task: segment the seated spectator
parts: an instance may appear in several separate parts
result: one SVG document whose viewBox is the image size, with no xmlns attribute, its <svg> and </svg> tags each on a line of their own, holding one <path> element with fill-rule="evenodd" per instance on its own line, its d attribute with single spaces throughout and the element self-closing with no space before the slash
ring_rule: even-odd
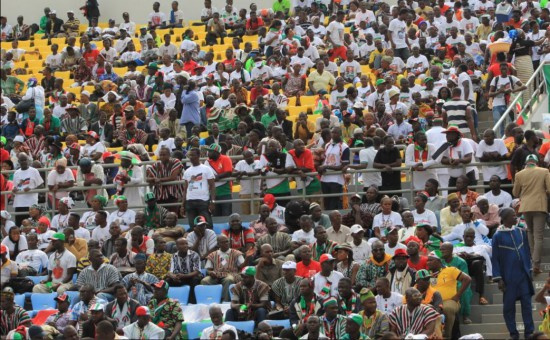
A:
<svg viewBox="0 0 550 340">
<path fill-rule="evenodd" d="M 443 313 L 442 307 L 443 305 L 443 301 L 440 292 L 433 288 L 430 283 L 431 278 L 430 273 L 427 269 L 422 269 L 416 272 L 416 284 L 414 288 L 418 289 L 422 295 L 422 304 L 429 305 L 436 310 L 439 314 Z"/>
<path fill-rule="evenodd" d="M 138 301 L 130 298 L 126 289 L 122 284 L 117 284 L 114 288 L 115 299 L 107 304 L 105 308 L 106 317 L 113 319 L 117 322 L 116 328 L 121 329 L 130 324 L 137 321 L 137 317 L 136 313 L 137 309 L 140 305 Z"/>
<path fill-rule="evenodd" d="M 324 313 L 320 316 L 323 321 L 321 328 L 321 334 L 325 334 L 329 339 L 338 339 L 343 338 L 346 331 L 345 323 L 346 318 L 338 313 L 339 309 L 336 297 L 330 297 L 324 300 L 323 303 Z"/>
<path fill-rule="evenodd" d="M 85 338 L 95 337 L 95 333 L 96 326 L 99 322 L 106 321 L 110 322 L 115 328 L 117 324 L 117 321 L 113 319 L 106 317 L 105 312 L 105 305 L 100 303 L 96 303 L 90 308 L 91 314 L 91 318 L 82 324 L 82 337 Z"/>
<path fill-rule="evenodd" d="M 351 211 L 343 216 L 342 217 L 338 211 L 334 211 L 329 214 L 329 217 L 331 220 L 332 227 L 327 231 L 331 237 L 331 239 L 340 243 L 344 243 L 347 241 L 342 241 L 342 239 L 336 239 L 334 234 L 330 232 L 332 228 L 336 227 L 333 218 L 339 215 L 341 221 L 344 225 L 340 227 L 340 237 L 346 234 L 349 234 L 349 228 L 345 226 L 351 226 L 355 224 L 360 224 L 364 229 L 369 230 L 372 228 L 374 214 L 372 214 L 368 211 L 361 208 L 362 204 L 361 203 L 362 201 L 360 196 L 357 194 L 352 196 L 351 196 L 349 200 L 351 208 Z M 347 233 L 344 231 L 348 229 Z"/>
<path fill-rule="evenodd" d="M 63 294 L 55 297 L 57 312 L 49 316 L 46 320 L 45 324 L 53 327 L 59 330 L 63 330 L 69 325 L 70 317 L 72 312 L 69 308 L 71 303 L 70 298 L 67 294 Z"/>
<path fill-rule="evenodd" d="M 300 229 L 296 231 L 292 234 L 292 242 L 294 245 L 294 247 L 297 247 L 305 245 L 311 246 L 316 240 L 314 236 L 313 223 L 312 218 L 308 215 L 304 215 L 300 217 Z"/>
<path fill-rule="evenodd" d="M 475 238 L 475 243 L 479 245 L 484 244 L 490 245 L 490 241 L 488 237 L 489 233 L 489 229 L 485 224 L 483 220 L 474 220 L 472 210 L 469 205 L 462 205 L 460 208 L 460 214 L 462 219 L 462 223 L 454 227 L 450 233 L 442 237 L 443 241 L 463 240 L 463 235 L 465 230 L 469 228 L 474 229 L 476 237 Z"/>
<path fill-rule="evenodd" d="M 128 249 L 136 253 L 143 253 L 147 255 L 150 255 L 154 253 L 155 243 L 153 239 L 145 235 L 145 232 L 141 226 L 137 225 L 131 229 L 130 233 L 127 233 L 126 238 L 128 238 Z"/>
<path fill-rule="evenodd" d="M 336 260 L 338 261 L 336 265 L 336 271 L 340 272 L 344 277 L 349 278 L 352 282 L 352 286 L 355 286 L 357 272 L 360 266 L 358 262 L 354 261 L 354 256 L 352 248 L 349 244 L 340 244 L 334 248 L 336 255 Z"/>
<path fill-rule="evenodd" d="M 296 275 L 301 277 L 314 279 L 313 278 L 314 275 L 321 271 L 321 267 L 320 263 L 312 259 L 312 252 L 309 246 L 303 245 L 297 249 L 297 252 L 301 261 L 297 263 L 297 268 Z"/>
<path fill-rule="evenodd" d="M 6 246 L 2 244 L 1 247 L 0 253 L 2 261 L 1 277 L 0 281 L 1 289 L 2 289 L 8 285 L 11 278 L 14 278 L 18 276 L 18 263 L 9 259 L 8 256 L 8 250 Z"/>
<path fill-rule="evenodd" d="M 491 237 L 495 233 L 498 226 L 500 225 L 499 208 L 496 204 L 490 204 L 486 196 L 481 195 L 477 197 L 476 201 L 476 205 L 473 206 L 471 210 L 473 215 L 473 220 L 479 220 L 483 221 L 485 225 L 489 228 L 489 232 L 488 236 Z"/>
<path fill-rule="evenodd" d="M 314 260 L 318 261 L 323 254 L 327 254 L 331 255 L 335 253 L 335 247 L 339 244 L 336 242 L 328 239 L 328 235 L 324 226 L 319 225 L 314 228 L 314 236 L 316 240 L 311 246 Z"/>
<path fill-rule="evenodd" d="M 224 322 L 223 317 L 223 313 L 220 307 L 212 304 L 209 308 L 209 314 L 212 324 L 212 326 L 205 328 L 202 332 L 201 339 L 210 339 L 215 338 L 219 336 L 228 330 L 232 331 L 237 335 L 237 331 L 235 327 Z"/>
<path fill-rule="evenodd" d="M 98 242 L 94 240 L 89 240 L 87 244 L 87 250 L 88 250 L 77 262 L 77 267 L 76 265 L 77 273 L 80 273 L 84 268 L 88 267 L 91 263 L 89 257 L 89 252 L 95 249 L 99 250 L 100 248 L 99 242 Z M 104 263 L 109 263 L 109 259 L 105 257 L 104 258 Z"/>
<path fill-rule="evenodd" d="M 348 278 L 343 278 L 338 281 L 338 291 L 337 298 L 339 309 L 339 314 L 347 316 L 353 313 L 358 313 L 361 309 L 360 299 L 358 294 L 354 292 L 351 280 Z"/>
<path fill-rule="evenodd" d="M 400 249 L 404 250 L 407 246 L 397 241 L 399 240 L 398 229 L 394 227 L 391 227 L 387 232 L 387 243 L 384 244 L 386 254 L 393 256 L 396 251 Z"/>
<path fill-rule="evenodd" d="M 184 285 L 190 286 L 190 295 L 189 299 L 190 303 L 196 303 L 194 287 L 199 284 L 202 278 L 201 269 L 201 260 L 199 254 L 189 248 L 188 240 L 185 238 L 179 238 L 176 243 L 177 248 L 177 252 L 172 255 L 171 258 L 169 271 L 166 276 L 166 281 L 171 285 L 177 287 Z"/>
<path fill-rule="evenodd" d="M 232 289 L 231 307 L 226 313 L 225 317 L 226 321 L 243 321 L 254 320 L 256 325 L 266 319 L 271 307 L 269 300 L 269 293 L 270 289 L 267 284 L 259 280 L 255 279 L 256 273 L 256 268 L 250 266 L 243 268 L 241 273 L 242 281 L 237 283 Z"/>
<path fill-rule="evenodd" d="M 464 230 L 463 241 L 454 245 L 453 253 L 464 259 L 468 263 L 469 272 L 475 272 L 479 273 L 477 270 L 478 266 L 483 273 L 483 267 L 486 266 L 486 274 L 491 281 L 492 276 L 492 263 L 491 259 L 492 247 L 486 244 L 475 244 L 475 230 L 471 228 Z M 476 277 L 477 281 L 480 277 Z"/>
<path fill-rule="evenodd" d="M 9 253 L 9 258 L 15 259 L 20 252 L 28 249 L 27 241 L 25 236 L 21 234 L 20 229 L 16 226 L 14 226 L 9 229 L 8 234 L 2 241 L 1 244 L 5 246 Z M 49 226 L 49 220 L 45 217 L 38 220 L 47 221 L 47 225 Z M 54 233 L 50 233 L 50 235 Z"/>
<path fill-rule="evenodd" d="M 415 282 L 415 270 L 409 267 L 407 263 L 408 263 L 409 256 L 405 249 L 399 249 L 395 251 L 393 257 L 394 267 L 390 269 L 388 274 L 386 277 L 389 281 L 390 285 L 390 289 L 392 292 L 396 292 L 403 295 L 407 289 L 414 286 Z"/>
<path fill-rule="evenodd" d="M 282 277 L 282 268 L 283 261 L 273 258 L 273 249 L 270 244 L 263 244 L 260 249 L 260 257 L 256 266 L 256 272 L 257 270 L 256 279 L 257 279 L 271 286 L 278 278 Z"/>
<path fill-rule="evenodd" d="M 466 175 L 462 175 L 457 178 L 456 183 L 456 187 L 457 191 L 456 193 L 461 204 L 464 204 L 472 207 L 476 204 L 476 200 L 479 195 L 476 191 L 469 190 L 468 184 L 469 186 L 469 180 Z"/>
<path fill-rule="evenodd" d="M 0 334 L 4 337 L 11 331 L 15 329 L 20 326 L 30 327 L 32 323 L 30 318 L 27 312 L 23 307 L 16 305 L 14 299 L 15 295 L 12 290 L 2 290 L 1 294 L 0 292 L 2 303 L 2 316 L 5 320 L 10 322 L 2 322 L 0 325 Z"/>
<path fill-rule="evenodd" d="M 449 234 L 455 226 L 461 223 L 462 219 L 460 215 L 460 206 L 461 204 L 457 194 L 455 193 L 450 193 L 447 197 L 448 206 L 442 209 L 440 213 L 441 235 L 443 236 Z"/>
<path fill-rule="evenodd" d="M 500 186 L 502 181 L 498 175 L 492 175 L 489 181 L 490 190 L 483 195 L 487 198 L 489 204 L 496 204 L 499 208 L 503 208 L 510 207 L 512 202 L 512 196 L 507 191 L 501 190 Z M 504 190 L 509 190 L 508 188 Z"/>
<path fill-rule="evenodd" d="M 322 212 L 321 206 L 317 203 L 315 203 L 315 202 L 310 204 L 309 210 L 310 212 L 310 216 L 314 224 L 314 227 L 321 226 L 327 229 L 332 226 L 328 215 L 323 213 Z"/>
<path fill-rule="evenodd" d="M 321 270 L 313 276 L 314 286 L 314 291 L 316 295 L 323 299 L 326 299 L 331 296 L 336 297 L 338 294 L 338 283 L 344 276 L 340 272 L 333 270 L 335 258 L 330 254 L 323 254 L 320 258 L 319 262 L 321 266 Z"/>
<path fill-rule="evenodd" d="M 363 318 L 362 331 L 371 338 L 376 338 L 385 333 L 389 330 L 389 323 L 387 314 L 386 314 L 377 308 L 377 304 L 375 296 L 371 290 L 367 288 L 364 288 L 360 290 L 359 296 L 362 308 L 359 313 Z"/>
<path fill-rule="evenodd" d="M 372 255 L 366 262 L 362 263 L 358 271 L 356 283 L 357 287 L 374 289 L 377 278 L 385 277 L 388 273 L 392 256 L 385 253 L 384 244 L 380 241 L 376 241 L 372 243 Z"/>
<path fill-rule="evenodd" d="M 83 328 L 82 324 L 91 318 L 91 310 L 94 305 L 99 304 L 106 304 L 106 301 L 101 299 L 96 296 L 94 288 L 91 284 L 85 283 L 79 289 L 80 301 L 72 307 L 71 314 L 69 320 L 69 324 L 74 327 L 78 329 L 78 333 L 79 337 L 82 337 Z"/>
<path fill-rule="evenodd" d="M 114 294 L 114 285 L 120 281 L 122 277 L 116 267 L 110 264 L 105 264 L 103 255 L 99 249 L 92 249 L 89 253 L 89 257 L 91 264 L 80 272 L 77 280 L 76 285 L 79 286 L 90 281 L 93 285 L 98 298 L 103 300 L 110 301 L 114 299 L 113 292 Z"/>
<path fill-rule="evenodd" d="M 296 263 L 293 261 L 287 261 L 282 264 L 282 277 L 275 280 L 271 286 L 271 288 L 275 302 L 275 310 L 281 312 L 284 317 L 289 317 L 291 302 L 300 295 L 300 283 L 303 278 L 296 276 Z"/>
<path fill-rule="evenodd" d="M 267 217 L 265 220 L 267 230 L 267 234 L 257 239 L 256 243 L 256 247 L 259 253 L 262 245 L 267 244 L 271 244 L 273 251 L 273 257 L 277 259 L 282 260 L 293 251 L 293 245 L 291 242 L 291 236 L 287 233 L 278 231 L 279 225 L 275 219 L 271 217 Z"/>
<path fill-rule="evenodd" d="M 48 293 L 53 291 L 62 294 L 73 286 L 72 282 L 73 276 L 76 271 L 76 257 L 65 248 L 65 234 L 61 233 L 55 233 L 52 237 L 52 244 L 55 252 L 50 255 L 48 263 L 48 274 L 47 278 L 37 285 L 33 286 L 33 293 Z M 45 284 L 51 282 L 51 285 Z"/>
<path fill-rule="evenodd" d="M 183 337 L 182 330 L 182 324 L 184 320 L 182 310 L 178 301 L 168 297 L 169 284 L 162 280 L 152 285 L 154 290 L 152 299 L 148 302 L 147 306 L 152 312 L 151 314 L 152 322 L 163 329 L 168 338 L 176 339 Z"/>
<path fill-rule="evenodd" d="M 422 304 L 422 295 L 416 288 L 409 288 L 406 292 L 406 304 L 402 306 L 398 306 L 395 310 L 390 313 L 388 318 L 391 330 L 400 337 L 404 337 L 408 334 L 425 334 L 428 336 L 432 336 L 435 331 L 436 320 L 439 318 L 438 312 L 428 305 Z M 419 307 L 421 311 L 416 311 Z"/>
<path fill-rule="evenodd" d="M 136 300 L 142 305 L 146 305 L 153 295 L 153 289 L 152 285 L 160 281 L 152 274 L 145 272 L 146 264 L 146 258 L 145 254 L 141 253 L 134 257 L 135 265 L 135 272 L 126 275 L 122 280 L 122 284 L 125 286 L 129 293 L 129 297 Z"/>
<path fill-rule="evenodd" d="M 114 242 L 114 248 L 115 252 L 111 255 L 109 259 L 110 263 L 116 267 L 121 269 L 125 267 L 134 267 L 134 262 L 136 254 L 132 251 L 128 249 L 128 241 L 126 238 L 118 237 Z"/>
<path fill-rule="evenodd" d="M 382 211 L 374 217 L 373 223 L 372 228 L 373 226 L 374 237 L 383 241 L 383 242 L 387 241 L 386 237 L 387 233 L 391 227 L 396 227 L 398 228 L 403 226 L 403 222 L 399 213 L 392 211 L 392 206 L 393 202 L 391 198 L 385 196 L 381 201 L 381 207 Z"/>
<path fill-rule="evenodd" d="M 253 230 L 242 225 L 242 220 L 239 214 L 234 213 L 229 216 L 229 229 L 223 229 L 222 234 L 226 236 L 230 239 L 231 248 L 239 251 L 244 254 L 249 254 L 254 249 L 255 241 L 254 232 Z"/>
<path fill-rule="evenodd" d="M 403 296 L 398 292 L 391 290 L 389 278 L 385 277 L 381 277 L 376 280 L 376 293 L 377 291 L 376 300 L 378 307 L 379 305 L 380 310 L 387 314 L 389 314 L 396 308 L 403 304 Z"/>
<path fill-rule="evenodd" d="M 309 318 L 320 314 L 323 309 L 323 302 L 314 292 L 314 285 L 312 280 L 305 278 L 299 284 L 299 295 L 294 299 L 290 305 L 290 319 L 291 325 L 296 325 L 293 330 L 295 336 L 300 337 L 306 333 L 306 324 Z"/>
<path fill-rule="evenodd" d="M 166 244 L 165 240 L 161 237 L 157 235 L 153 237 L 154 245 L 154 253 L 148 256 L 146 264 L 146 271 L 152 274 L 159 279 L 164 280 L 166 276 L 170 271 L 170 265 L 172 257 L 172 254 L 165 252 Z"/>
<path fill-rule="evenodd" d="M 275 196 L 272 195 L 274 194 L 266 194 L 263 199 L 263 203 L 268 206 L 270 210 L 270 214 L 269 216 L 273 218 L 277 221 L 277 223 L 281 225 L 285 225 L 285 207 L 281 206 L 277 204 Z"/>
<path fill-rule="evenodd" d="M 187 236 L 187 241 L 190 246 L 191 250 L 198 253 L 200 257 L 202 265 L 206 263 L 206 259 L 208 255 L 215 251 L 217 247 L 217 238 L 215 232 L 211 229 L 207 228 L 208 223 L 205 217 L 201 216 L 197 216 L 194 220 L 194 225 L 191 232 Z"/>
<path fill-rule="evenodd" d="M 63 230 L 66 239 L 65 244 L 66 249 L 70 251 L 76 258 L 77 264 L 82 258 L 87 257 L 88 253 L 88 242 L 93 241 L 93 240 L 86 241 L 86 240 L 81 238 L 75 237 L 73 228 L 68 227 Z"/>
<path fill-rule="evenodd" d="M 201 284 L 206 285 L 221 284 L 223 285 L 222 298 L 223 301 L 230 301 L 229 296 L 229 287 L 230 285 L 240 281 L 239 273 L 240 269 L 245 265 L 245 259 L 240 251 L 230 248 L 229 243 L 229 239 L 224 235 L 219 235 L 217 238 L 218 249 L 207 256 L 207 261 L 205 267 L 207 271 L 207 276 L 201 280 Z"/>
<path fill-rule="evenodd" d="M 369 259 L 371 255 L 371 245 L 364 238 L 365 233 L 365 229 L 359 224 L 355 224 L 350 228 L 350 233 L 352 240 L 349 244 L 353 252 L 353 257 L 356 262 L 361 263 Z"/>
<path fill-rule="evenodd" d="M 27 237 L 28 250 L 23 251 L 18 254 L 15 261 L 19 267 L 19 275 L 24 277 L 29 276 L 46 275 L 48 266 L 48 258 L 46 254 L 41 250 L 37 249 L 37 245 L 38 239 L 36 233 L 29 233 Z"/>
<path fill-rule="evenodd" d="M 407 247 L 406 251 L 409 257 L 407 263 L 410 268 L 417 271 L 423 269 L 427 269 L 427 257 L 420 254 L 420 240 L 416 237 L 413 238 L 409 238 L 406 243 Z"/>
<path fill-rule="evenodd" d="M 420 192 L 415 196 L 414 201 L 415 208 L 412 212 L 414 217 L 414 223 L 417 224 L 422 223 L 427 224 L 433 227 L 438 227 L 438 222 L 435 213 L 425 208 L 426 204 L 429 199 L 429 194 L 426 192 Z"/>
<path fill-rule="evenodd" d="M 161 339 L 165 338 L 165 330 L 150 321 L 152 320 L 150 309 L 145 306 L 139 306 L 136 310 L 137 321 L 134 322 L 124 327 L 123 330 L 124 336 L 129 339 L 133 339 L 142 337 L 146 337 L 152 339 Z"/>
</svg>

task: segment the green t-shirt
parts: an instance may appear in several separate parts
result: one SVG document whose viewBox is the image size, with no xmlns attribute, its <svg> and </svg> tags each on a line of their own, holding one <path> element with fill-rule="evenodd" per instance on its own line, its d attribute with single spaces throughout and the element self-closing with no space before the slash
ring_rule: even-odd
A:
<svg viewBox="0 0 550 340">
<path fill-rule="evenodd" d="M 290 8 L 290 0 L 284 0 L 278 1 L 280 0 L 275 0 L 273 4 L 273 10 L 276 14 L 276 12 L 281 11 L 286 14 L 287 14 Z"/>
<path fill-rule="evenodd" d="M 274 121 L 276 120 L 276 116 L 274 113 L 271 117 L 268 112 L 261 117 L 261 122 L 267 129 L 269 125 L 269 124 Z"/>
<path fill-rule="evenodd" d="M 48 131 L 52 131 L 56 128 L 60 128 L 61 124 L 61 122 L 59 118 L 52 116 L 51 119 L 50 125 Z M 43 117 L 40 121 L 40 125 L 43 125 L 44 127 L 44 119 Z"/>
</svg>

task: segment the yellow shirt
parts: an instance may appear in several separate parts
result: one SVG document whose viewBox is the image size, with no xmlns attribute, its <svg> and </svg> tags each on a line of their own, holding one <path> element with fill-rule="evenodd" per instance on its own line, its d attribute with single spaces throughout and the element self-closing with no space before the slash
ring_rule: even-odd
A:
<svg viewBox="0 0 550 340">
<path fill-rule="evenodd" d="M 476 34 L 479 38 L 479 40 L 486 40 L 488 36 L 492 31 L 492 27 L 489 25 L 490 26 L 486 26 L 482 24 L 480 24 L 477 29 L 476 32 Z"/>
<path fill-rule="evenodd" d="M 462 272 L 458 268 L 452 267 L 446 267 L 441 269 L 438 275 L 436 280 L 436 284 L 431 283 L 432 287 L 441 294 L 443 301 L 449 300 L 456 295 L 457 291 L 457 280 Z"/>
<path fill-rule="evenodd" d="M 427 17 L 427 13 L 432 12 L 433 12 L 433 8 L 429 6 L 425 6 L 424 9 L 422 9 L 419 7 L 415 9 L 416 14 L 420 16 L 424 19 L 428 18 Z"/>
<path fill-rule="evenodd" d="M 321 76 L 321 74 L 320 74 L 316 71 L 310 73 L 308 79 L 308 83 L 313 81 L 313 88 L 311 90 L 316 93 L 321 90 L 329 91 L 328 90 L 329 86 L 333 86 L 335 83 L 335 79 L 333 75 L 329 72 L 325 70 L 324 70 Z"/>
<path fill-rule="evenodd" d="M 374 63 L 375 58 L 379 55 L 385 56 L 385 50 L 384 48 L 381 52 L 377 50 L 379 49 L 374 48 L 376 49 L 372 51 L 369 56 L 369 64 Z"/>
</svg>

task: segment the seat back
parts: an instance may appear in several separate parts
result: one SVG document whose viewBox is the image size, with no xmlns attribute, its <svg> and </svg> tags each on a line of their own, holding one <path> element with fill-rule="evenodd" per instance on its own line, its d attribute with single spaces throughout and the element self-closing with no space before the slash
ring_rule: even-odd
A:
<svg viewBox="0 0 550 340">
<path fill-rule="evenodd" d="M 254 333 L 254 325 L 255 325 L 254 321 L 239 321 L 241 322 L 228 321 L 227 324 L 230 325 L 234 326 L 237 330 L 239 330 L 252 334 Z"/>
<path fill-rule="evenodd" d="M 210 323 L 194 322 L 196 323 L 186 323 L 188 338 L 191 340 L 200 338 L 202 331 L 207 328 L 213 325 Z"/>
<path fill-rule="evenodd" d="M 70 300 L 70 307 L 74 306 L 76 302 L 76 298 L 79 297 L 79 292 L 77 291 L 65 291 L 65 294 L 69 296 Z"/>
<path fill-rule="evenodd" d="M 34 293 L 31 295 L 31 299 L 32 309 L 35 310 L 40 310 L 53 308 L 54 310 L 56 307 L 56 303 L 54 299 L 56 296 L 57 298 L 57 293 Z"/>
<path fill-rule="evenodd" d="M 46 276 L 27 276 L 27 278 L 31 280 L 36 285 L 40 283 L 41 281 L 46 279 L 48 277 Z"/>
<path fill-rule="evenodd" d="M 21 307 L 24 308 L 25 302 L 25 294 L 16 294 L 14 299 L 15 303 L 16 304 Z"/>
<path fill-rule="evenodd" d="M 181 287 L 170 287 L 168 291 L 168 297 L 174 299 L 178 300 L 181 304 L 186 305 L 188 304 L 189 297 L 190 291 L 190 287 L 188 286 L 183 286 Z"/>
<path fill-rule="evenodd" d="M 286 320 L 263 320 L 265 321 L 271 326 L 281 326 L 284 328 L 290 328 L 291 324 L 289 319 L 284 319 Z"/>
<path fill-rule="evenodd" d="M 205 304 L 209 305 L 213 303 L 220 303 L 222 294 L 222 285 L 197 285 L 195 288 L 195 293 L 197 304 Z"/>
<path fill-rule="evenodd" d="M 229 227 L 227 223 L 214 223 L 213 225 L 213 229 L 216 234 L 217 235 L 221 235 L 223 230 L 228 229 Z"/>
</svg>

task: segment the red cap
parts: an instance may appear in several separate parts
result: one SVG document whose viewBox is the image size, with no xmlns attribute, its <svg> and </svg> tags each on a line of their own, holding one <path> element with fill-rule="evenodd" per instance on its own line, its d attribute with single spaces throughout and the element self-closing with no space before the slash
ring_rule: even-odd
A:
<svg viewBox="0 0 550 340">
<path fill-rule="evenodd" d="M 409 256 L 406 251 L 407 250 L 403 249 L 399 248 L 401 249 L 396 249 L 394 253 L 393 258 L 399 257 L 400 256 L 404 257 L 409 258 Z"/>
<path fill-rule="evenodd" d="M 8 251 L 8 249 L 6 245 L 2 244 L 1 245 L 0 250 L 0 254 L 6 254 Z"/>
<path fill-rule="evenodd" d="M 263 199 L 264 204 L 265 204 L 271 209 L 273 209 L 275 205 L 276 200 L 274 195 L 272 194 L 266 194 Z"/>
<path fill-rule="evenodd" d="M 47 217 L 43 216 L 38 219 L 38 223 L 40 223 L 44 224 L 48 227 L 52 226 L 51 225 L 50 221 Z"/>
<path fill-rule="evenodd" d="M 70 302 L 70 299 L 68 295 L 66 294 L 62 294 L 54 298 L 54 300 L 63 302 L 65 301 Z"/>
<path fill-rule="evenodd" d="M 149 308 L 145 306 L 139 306 L 136 310 L 136 316 L 150 316 L 151 314 Z"/>
<path fill-rule="evenodd" d="M 97 140 L 98 139 L 100 138 L 98 134 L 99 133 L 97 133 L 94 131 L 89 131 L 88 134 L 88 136 L 90 136 Z"/>
<path fill-rule="evenodd" d="M 321 264 L 327 261 L 332 261 L 336 259 L 330 254 L 322 254 L 320 257 L 320 261 L 319 259 L 320 264 Z"/>
<path fill-rule="evenodd" d="M 456 125 L 450 125 L 452 126 L 447 126 L 449 127 L 445 130 L 441 132 L 443 133 L 456 132 L 461 135 L 462 135 L 462 134 L 459 129 Z"/>
<path fill-rule="evenodd" d="M 107 151 L 103 153 L 102 158 L 104 162 L 106 160 L 104 159 L 111 157 L 115 157 L 115 156 L 112 152 L 108 151 Z"/>
</svg>

